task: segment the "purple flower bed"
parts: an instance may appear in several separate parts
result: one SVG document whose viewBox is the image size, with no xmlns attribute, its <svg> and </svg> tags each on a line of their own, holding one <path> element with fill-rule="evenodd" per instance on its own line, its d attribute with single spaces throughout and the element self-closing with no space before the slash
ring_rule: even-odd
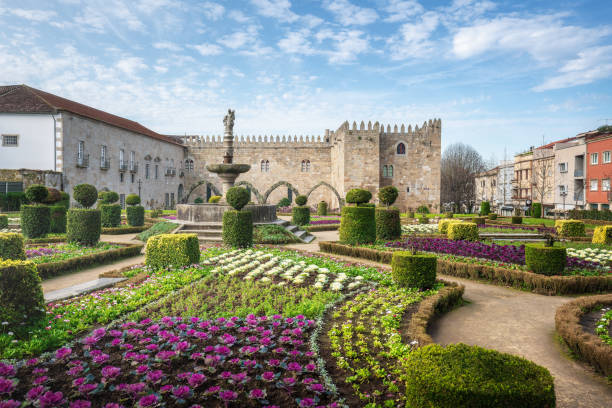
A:
<svg viewBox="0 0 612 408">
<path fill-rule="evenodd" d="M 440 253 L 468 257 L 481 258 L 500 262 L 525 265 L 525 246 L 503 245 L 457 240 L 458 241 L 441 238 L 411 238 L 404 241 L 387 242 L 385 246 L 391 248 L 402 248 L 407 249 L 412 248 L 421 251 Z M 574 257 L 567 256 L 567 265 L 569 269 L 596 269 L 601 266 L 597 263 Z"/>
<path fill-rule="evenodd" d="M 64 253 L 66 253 L 66 251 L 65 251 L 50 247 L 39 247 L 41 248 L 30 249 L 26 249 L 26 257 L 29 258 L 33 258 L 42 256 L 46 256 Z"/>
<path fill-rule="evenodd" d="M 140 322 L 128 322 L 114 329 L 96 329 L 92 334 L 73 346 L 60 348 L 48 359 L 33 359 L 13 365 L 0 364 L 0 407 L 19 407 L 23 403 L 43 408 L 52 407 L 86 408 L 155 407 L 338 407 L 332 394 L 323 383 L 315 363 L 315 355 L 309 350 L 308 341 L 316 322 L 302 317 L 284 318 L 279 315 L 258 317 L 250 315 L 243 319 L 237 318 L 209 320 L 194 318 L 186 319 L 165 317 L 158 322 L 147 319 Z"/>
<path fill-rule="evenodd" d="M 483 225 L 479 225 L 479 228 L 494 228 L 498 229 L 519 230 L 529 230 L 543 234 L 547 233 L 552 234 L 556 233 L 555 228 L 549 227 L 536 226 L 520 225 L 512 225 L 490 224 L 485 224 Z"/>
<path fill-rule="evenodd" d="M 162 218 L 169 220 L 176 220 L 177 218 L 177 216 L 173 215 L 163 215 Z"/>
<path fill-rule="evenodd" d="M 319 220 L 312 220 L 310 221 L 310 225 L 319 225 L 334 224 L 338 224 L 340 223 L 340 219 L 321 219 Z"/>
</svg>

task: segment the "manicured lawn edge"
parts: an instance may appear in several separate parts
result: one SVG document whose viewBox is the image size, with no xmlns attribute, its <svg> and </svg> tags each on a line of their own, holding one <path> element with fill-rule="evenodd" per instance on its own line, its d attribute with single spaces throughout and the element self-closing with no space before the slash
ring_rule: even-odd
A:
<svg viewBox="0 0 612 408">
<path fill-rule="evenodd" d="M 474 280 L 484 280 L 495 284 L 514 287 L 531 291 L 535 293 L 549 295 L 597 293 L 612 291 L 612 276 L 546 276 L 527 271 L 507 269 L 503 268 L 459 262 L 454 262 L 438 259 L 437 264 L 437 273 L 447 275 Z M 368 248 L 354 247 L 333 242 L 319 242 L 320 251 L 334 254 L 366 259 L 377 262 L 390 264 L 393 251 L 381 251 Z"/>
<path fill-rule="evenodd" d="M 32 239 L 25 239 L 24 242 L 25 245 L 34 245 L 41 244 L 54 243 L 65 242 L 66 240 L 66 236 L 64 235 L 65 236 L 55 237 L 38 238 Z"/>
<path fill-rule="evenodd" d="M 118 248 L 60 261 L 43 263 L 36 265 L 41 279 L 45 279 L 70 271 L 93 265 L 108 263 L 117 260 L 139 255 L 145 244 L 134 244 Z"/>
<path fill-rule="evenodd" d="M 556 330 L 570 349 L 591 365 L 599 372 L 607 376 L 612 376 L 612 346 L 604 343 L 596 334 L 586 332 L 580 324 L 581 317 L 592 310 L 597 306 L 601 306 L 612 305 L 612 294 L 578 298 L 559 307 L 556 312 L 555 319 Z"/>
</svg>

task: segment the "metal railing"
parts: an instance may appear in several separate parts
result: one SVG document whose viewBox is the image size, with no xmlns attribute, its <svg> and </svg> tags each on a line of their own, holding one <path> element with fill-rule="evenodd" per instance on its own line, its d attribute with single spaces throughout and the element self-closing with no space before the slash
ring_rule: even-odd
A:
<svg viewBox="0 0 612 408">
<path fill-rule="evenodd" d="M 89 154 L 84 154 L 78 155 L 77 153 L 76 160 L 76 166 L 80 168 L 85 168 L 89 167 Z"/>
<path fill-rule="evenodd" d="M 574 177 L 580 178 L 584 177 L 584 170 L 580 169 L 581 170 L 576 169 L 574 172 Z"/>
<path fill-rule="evenodd" d="M 120 162 L 119 165 L 119 171 L 123 172 L 127 171 L 128 166 L 126 162 Z"/>
<path fill-rule="evenodd" d="M 138 163 L 136 162 L 130 162 L 129 169 L 130 172 L 133 173 L 137 173 L 138 171 Z"/>
<path fill-rule="evenodd" d="M 175 176 L 176 174 L 176 169 L 174 168 L 166 168 L 165 175 L 168 176 Z"/>
<path fill-rule="evenodd" d="M 573 198 L 574 196 L 574 201 L 583 201 L 584 199 L 584 194 L 582 193 L 574 193 Z"/>
<path fill-rule="evenodd" d="M 104 170 L 108 170 L 110 167 L 110 159 L 101 159 L 100 164 L 100 169 Z"/>
</svg>

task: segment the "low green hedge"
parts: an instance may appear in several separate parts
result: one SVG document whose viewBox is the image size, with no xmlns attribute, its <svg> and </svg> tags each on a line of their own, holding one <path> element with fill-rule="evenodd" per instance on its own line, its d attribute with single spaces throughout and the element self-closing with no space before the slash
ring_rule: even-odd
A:
<svg viewBox="0 0 612 408">
<path fill-rule="evenodd" d="M 8 216 L 4 215 L 0 215 L 0 230 L 8 228 Z"/>
<path fill-rule="evenodd" d="M 70 242 L 75 242 L 84 245 L 94 245 L 99 241 L 101 232 L 101 218 L 100 211 L 95 209 L 81 209 L 73 208 L 68 211 L 67 222 L 67 240 Z"/>
<path fill-rule="evenodd" d="M 479 234 L 478 227 L 476 223 L 468 222 L 464 222 L 460 223 L 449 223 L 447 231 L 447 238 L 454 240 L 462 240 L 475 241 L 479 239 Z"/>
<path fill-rule="evenodd" d="M 369 207 L 362 207 L 344 206 L 341 211 L 341 223 L 339 231 L 339 238 L 341 242 L 352 244 L 371 243 L 376 240 L 375 208 Z"/>
<path fill-rule="evenodd" d="M 479 214 L 482 216 L 487 216 L 490 212 L 490 203 L 487 201 L 483 201 L 480 206 L 480 210 Z"/>
<path fill-rule="evenodd" d="M 447 234 L 448 230 L 448 226 L 452 223 L 461 223 L 462 221 L 458 219 L 443 219 L 438 222 L 438 230 L 440 234 Z"/>
<path fill-rule="evenodd" d="M 402 378 L 405 386 L 406 406 L 413 408 L 453 408 L 460 407 L 483 408 L 495 407 L 518 408 L 554 408 L 556 403 L 553 377 L 547 369 L 521 357 L 460 343 L 444 347 L 436 344 L 427 345 L 407 354 L 403 362 L 404 374 Z"/>
<path fill-rule="evenodd" d="M 420 224 L 429 224 L 429 218 L 425 216 L 422 216 L 418 218 L 419 225 Z"/>
<path fill-rule="evenodd" d="M 148 239 L 146 246 L 145 264 L 149 267 L 155 269 L 170 267 L 180 267 L 198 263 L 200 259 L 200 254 L 199 241 L 196 234 L 159 234 Z"/>
<path fill-rule="evenodd" d="M 296 206 L 292 208 L 292 224 L 299 226 L 308 225 L 310 222 L 310 208 L 307 206 Z"/>
<path fill-rule="evenodd" d="M 523 218 L 520 216 L 512 216 L 511 219 L 511 223 L 514 224 L 522 224 L 523 222 Z"/>
<path fill-rule="evenodd" d="M 498 216 L 496 213 L 491 213 L 489 214 L 488 215 L 488 219 L 491 220 L 496 220 Z"/>
<path fill-rule="evenodd" d="M 327 202 L 323 201 L 322 201 L 318 203 L 317 210 L 317 215 L 324 216 L 326 216 L 328 212 L 328 206 Z"/>
<path fill-rule="evenodd" d="M 598 226 L 595 228 L 592 240 L 592 243 L 597 244 L 612 244 L 612 225 L 605 225 L 601 226 Z"/>
<path fill-rule="evenodd" d="M 26 258 L 24 247 L 24 243 L 23 236 L 17 233 L 0 233 L 0 260 L 9 260 L 7 259 L 16 260 L 25 260 Z"/>
<path fill-rule="evenodd" d="M 51 206 L 50 213 L 50 233 L 66 233 L 67 223 L 67 208 L 63 205 L 55 205 Z"/>
<path fill-rule="evenodd" d="M 126 210 L 128 224 L 135 227 L 144 225 L 145 211 L 143 206 L 137 205 L 128 206 Z"/>
<path fill-rule="evenodd" d="M 340 224 L 338 223 L 336 224 L 328 224 L 310 225 L 303 227 L 304 230 L 308 232 L 332 231 L 334 231 L 339 230 Z"/>
<path fill-rule="evenodd" d="M 118 204 L 103 204 L 100 206 L 101 216 L 101 226 L 108 228 L 114 228 L 120 226 L 121 222 L 121 206 Z"/>
<path fill-rule="evenodd" d="M 253 231 L 252 212 L 247 210 L 237 211 L 239 210 L 230 210 L 223 213 L 223 226 L 222 235 L 224 244 L 231 247 L 237 247 L 241 248 L 246 247 L 251 247 L 253 244 Z"/>
<path fill-rule="evenodd" d="M 577 220 L 556 220 L 555 223 L 555 228 L 559 236 L 564 237 L 580 237 L 585 236 L 585 226 L 584 222 Z"/>
<path fill-rule="evenodd" d="M 29 238 L 36 238 L 43 237 L 50 231 L 51 215 L 50 207 L 38 204 L 40 205 L 21 205 L 21 226 L 24 237 Z"/>
<path fill-rule="evenodd" d="M 401 234 L 401 230 L 400 213 L 399 209 L 391 207 L 390 208 L 384 207 L 379 207 L 375 209 L 376 237 L 377 240 L 392 240 L 400 238 Z"/>
<path fill-rule="evenodd" d="M 24 322 L 34 322 L 45 317 L 45 305 L 43 293 L 41 285 L 41 279 L 37 271 L 36 265 L 32 261 L 14 260 L 0 260 L 0 306 L 0 322 L 8 322 L 8 327 L 3 327 L 3 330 L 9 330 L 14 327 L 16 328 Z"/>
<path fill-rule="evenodd" d="M 147 230 L 152 224 L 146 224 L 142 226 L 125 226 L 110 228 L 102 228 L 102 234 L 111 235 L 119 235 L 126 234 L 139 233 Z"/>
<path fill-rule="evenodd" d="M 394 251 L 391 262 L 392 270 L 392 276 L 394 280 L 399 286 L 408 287 L 415 287 L 422 290 L 431 288 L 435 284 L 436 278 L 436 272 L 437 256 L 429 254 L 413 254 L 408 251 Z"/>
<path fill-rule="evenodd" d="M 527 244 L 525 247 L 525 263 L 528 268 L 535 273 L 547 275 L 558 275 L 562 274 L 567 262 L 567 255 L 566 248 L 562 247 L 548 247 L 543 244 Z"/>
<path fill-rule="evenodd" d="M 454 213 L 450 212 L 446 212 L 445 214 L 444 212 L 444 218 L 450 219 L 454 218 Z"/>
<path fill-rule="evenodd" d="M 484 225 L 486 220 L 486 218 L 484 217 L 473 217 L 472 220 L 475 224 L 480 225 Z"/>
</svg>

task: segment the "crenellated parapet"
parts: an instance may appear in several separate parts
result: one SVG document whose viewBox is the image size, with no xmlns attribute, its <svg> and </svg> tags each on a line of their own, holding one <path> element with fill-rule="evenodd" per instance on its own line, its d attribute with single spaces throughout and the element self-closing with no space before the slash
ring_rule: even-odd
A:
<svg viewBox="0 0 612 408">
<path fill-rule="evenodd" d="M 437 136 L 441 135 L 441 119 L 430 119 L 429 121 L 425 121 L 421 127 L 415 124 L 414 129 L 410 123 L 407 127 L 405 124 L 389 124 L 385 125 L 378 122 L 373 123 L 369 120 L 367 124 L 362 120 L 359 124 L 354 120 L 351 126 L 347 120 L 337 129 L 336 133 L 343 132 L 350 132 L 357 135 L 361 132 L 376 132 L 383 136 L 388 135 L 407 137 L 414 137 Z"/>
<path fill-rule="evenodd" d="M 297 147 L 320 147 L 328 144 L 328 139 L 319 135 L 243 135 L 234 137 L 234 144 L 238 147 L 263 147 L 272 145 L 275 147 L 281 147 L 285 146 L 294 148 Z M 195 135 L 180 136 L 184 145 L 191 147 L 214 148 L 223 146 L 223 137 L 220 135 L 207 135 L 205 136 Z"/>
</svg>

